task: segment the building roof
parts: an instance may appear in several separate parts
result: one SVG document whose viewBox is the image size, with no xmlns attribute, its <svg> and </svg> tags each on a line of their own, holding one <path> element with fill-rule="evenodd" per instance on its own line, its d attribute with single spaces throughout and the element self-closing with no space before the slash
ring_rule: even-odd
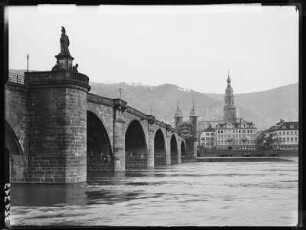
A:
<svg viewBox="0 0 306 230">
<path fill-rule="evenodd" d="M 280 120 L 280 121 L 274 125 L 270 127 L 270 128 L 266 130 L 270 132 L 271 132 L 279 130 L 295 130 L 299 129 L 299 122 L 295 121 L 289 121 L 287 122 L 281 119 Z"/>
<path fill-rule="evenodd" d="M 274 127 L 273 131 L 278 130 L 294 130 L 299 129 L 299 122 L 282 122 L 282 123 L 276 126 L 274 126 L 275 128 Z"/>
<path fill-rule="evenodd" d="M 205 132 L 215 132 L 215 129 L 211 127 L 213 126 L 209 125 L 204 131 Z"/>
</svg>

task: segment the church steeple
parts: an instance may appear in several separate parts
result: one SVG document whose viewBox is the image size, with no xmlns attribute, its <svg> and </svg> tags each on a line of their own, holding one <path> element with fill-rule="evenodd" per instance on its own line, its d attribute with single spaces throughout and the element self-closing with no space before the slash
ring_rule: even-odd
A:
<svg viewBox="0 0 306 230">
<path fill-rule="evenodd" d="M 183 117 L 182 112 L 180 109 L 179 104 L 179 102 L 177 102 L 177 110 L 175 114 L 174 115 L 175 129 L 179 130 L 181 125 L 182 125 L 183 121 Z"/>
<path fill-rule="evenodd" d="M 231 82 L 231 80 L 229 75 L 229 71 L 228 70 L 228 74 L 227 83 L 230 84 Z"/>
<path fill-rule="evenodd" d="M 228 70 L 227 86 L 225 92 L 224 103 L 225 101 L 224 110 L 224 118 L 225 122 L 235 122 L 236 120 L 236 108 L 234 105 L 234 98 L 233 89 L 231 85 L 231 81 L 229 73 L 229 71 Z"/>
<path fill-rule="evenodd" d="M 195 101 L 193 98 L 192 108 L 190 112 L 190 116 L 196 116 L 195 109 Z"/>
<path fill-rule="evenodd" d="M 182 111 L 180 109 L 179 102 L 177 102 L 177 109 L 175 115 L 175 117 L 182 117 Z"/>
<path fill-rule="evenodd" d="M 193 99 L 192 105 L 192 109 L 191 109 L 189 117 L 189 121 L 191 126 L 191 134 L 192 138 L 197 139 L 197 122 L 198 116 L 196 115 L 195 108 L 195 100 Z"/>
</svg>

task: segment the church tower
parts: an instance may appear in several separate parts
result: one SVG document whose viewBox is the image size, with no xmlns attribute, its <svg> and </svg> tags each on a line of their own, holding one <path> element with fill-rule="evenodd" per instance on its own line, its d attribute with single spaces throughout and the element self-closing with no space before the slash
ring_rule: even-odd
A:
<svg viewBox="0 0 306 230">
<path fill-rule="evenodd" d="M 225 95 L 224 100 L 225 100 L 224 111 L 224 121 L 227 122 L 236 122 L 236 108 L 234 105 L 234 98 L 233 89 L 231 86 L 231 80 L 228 72 L 227 85 L 227 87 L 225 91 Z"/>
<path fill-rule="evenodd" d="M 174 116 L 175 128 L 175 129 L 179 131 L 181 124 L 182 126 L 183 121 L 183 117 L 182 112 L 179 107 L 179 102 L 177 105 L 177 110 Z"/>
<path fill-rule="evenodd" d="M 195 112 L 195 103 L 193 99 L 193 106 L 190 112 L 189 119 L 189 120 L 191 127 L 191 136 L 196 139 L 197 139 L 197 121 L 198 117 Z"/>
</svg>

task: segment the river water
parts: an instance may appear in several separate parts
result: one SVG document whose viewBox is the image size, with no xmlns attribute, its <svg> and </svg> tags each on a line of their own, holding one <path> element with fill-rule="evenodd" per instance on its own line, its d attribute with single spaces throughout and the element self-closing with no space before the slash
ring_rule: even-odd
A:
<svg viewBox="0 0 306 230">
<path fill-rule="evenodd" d="M 116 226 L 265 226 L 293 226 L 297 225 L 298 205 L 298 158 L 290 158 L 289 161 L 279 162 L 201 162 L 167 166 L 155 169 L 121 173 L 106 176 L 96 175 L 92 182 L 69 185 L 47 185 L 13 184 L 11 188 L 11 226 L 36 225 L 52 225 L 103 226 L 107 225 Z"/>
</svg>

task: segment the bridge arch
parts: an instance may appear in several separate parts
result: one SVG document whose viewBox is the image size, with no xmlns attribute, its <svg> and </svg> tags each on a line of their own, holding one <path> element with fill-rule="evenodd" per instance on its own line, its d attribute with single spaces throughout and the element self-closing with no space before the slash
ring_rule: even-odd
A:
<svg viewBox="0 0 306 230">
<path fill-rule="evenodd" d="M 178 147 L 177 140 L 174 134 L 173 134 L 170 141 L 170 146 L 171 160 L 171 164 L 178 164 Z"/>
<path fill-rule="evenodd" d="M 27 168 L 27 159 L 22 150 L 21 146 L 17 137 L 15 133 L 9 124 L 5 120 L 5 131 L 4 135 L 5 142 L 5 146 L 9 151 L 9 159 L 10 181 L 13 182 L 20 182 L 25 181 Z"/>
<path fill-rule="evenodd" d="M 166 165 L 166 151 L 165 138 L 163 132 L 162 133 L 161 129 L 158 129 L 155 134 L 154 139 L 154 165 L 157 166 L 162 165 Z"/>
<path fill-rule="evenodd" d="M 125 135 L 125 163 L 126 169 L 139 168 L 146 168 L 147 166 L 147 148 L 145 136 L 142 126 L 138 120 L 133 120 L 128 126 Z"/>
<path fill-rule="evenodd" d="M 114 172 L 114 163 L 111 145 L 108 134 L 102 122 L 97 115 L 90 111 L 87 111 L 87 171 L 89 174 L 93 172 Z"/>
</svg>

